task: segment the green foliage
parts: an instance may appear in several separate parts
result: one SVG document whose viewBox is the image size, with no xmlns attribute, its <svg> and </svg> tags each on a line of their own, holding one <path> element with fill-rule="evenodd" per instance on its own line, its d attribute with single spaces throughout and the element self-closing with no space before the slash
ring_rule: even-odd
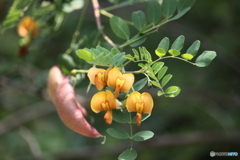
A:
<svg viewBox="0 0 240 160">
<path fill-rule="evenodd" d="M 137 30 L 141 31 L 144 27 L 146 24 L 146 17 L 143 11 L 136 11 L 132 13 L 132 18 L 133 24 L 136 28 Z"/>
<path fill-rule="evenodd" d="M 118 49 L 114 48 L 112 48 L 110 52 L 108 49 L 98 46 L 95 48 L 87 49 L 89 48 L 81 49 L 77 50 L 76 53 L 78 56 L 80 58 L 86 61 L 87 63 L 95 65 L 104 66 L 113 66 L 118 67 L 122 66 L 124 61 L 126 60 L 124 52 L 120 52 Z"/>
<path fill-rule="evenodd" d="M 163 10 L 163 14 L 165 18 L 169 18 L 172 17 L 176 9 L 177 5 L 176 0 L 163 0 L 162 5 Z"/>
<path fill-rule="evenodd" d="M 195 62 L 198 67 L 204 67 L 208 66 L 211 62 L 216 56 L 216 52 L 214 51 L 204 51 L 196 60 L 196 62 Z"/>
<path fill-rule="evenodd" d="M 150 131 L 141 131 L 139 132 L 134 134 L 133 136 L 133 140 L 136 141 L 144 141 L 149 139 L 153 137 L 154 135 L 154 133 Z"/>
<path fill-rule="evenodd" d="M 120 38 L 125 39 L 129 39 L 130 35 L 130 32 L 127 24 L 124 20 L 119 17 L 115 16 L 114 16 L 110 18 L 110 25 L 114 33 Z"/>
<path fill-rule="evenodd" d="M 14 1 L 4 21 L 3 22 L 2 26 L 1 26 L 2 28 L 0 29 L 4 30 L 9 29 L 15 27 L 17 22 L 19 21 L 20 17 L 20 16 L 23 12 L 23 10 L 28 4 L 29 6 L 30 0 L 26 0 L 23 2 L 22 2 L 18 0 L 14 0 Z"/>
<path fill-rule="evenodd" d="M 155 25 L 159 22 L 162 15 L 162 10 L 160 4 L 156 1 L 149 1 L 149 3 L 147 9 L 147 15 L 149 22 L 153 24 L 154 25 Z"/>
<path fill-rule="evenodd" d="M 119 155 L 118 160 L 135 160 L 137 158 L 137 154 L 136 150 L 135 150 L 131 148 L 131 149 L 126 150 Z"/>
<path fill-rule="evenodd" d="M 121 139 L 127 139 L 131 136 L 129 134 L 122 130 L 118 128 L 109 128 L 106 130 L 108 134 L 116 138 Z"/>
</svg>

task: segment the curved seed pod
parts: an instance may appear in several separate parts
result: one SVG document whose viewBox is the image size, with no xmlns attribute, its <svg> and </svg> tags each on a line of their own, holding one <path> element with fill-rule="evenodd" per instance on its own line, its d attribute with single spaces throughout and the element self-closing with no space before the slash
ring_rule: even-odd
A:
<svg viewBox="0 0 240 160">
<path fill-rule="evenodd" d="M 56 107 L 59 116 L 64 124 L 71 129 L 76 132 L 85 136 L 94 138 L 102 136 L 101 134 L 86 121 L 84 117 L 87 113 L 85 109 L 78 103 L 76 99 L 74 90 L 70 83 L 69 77 L 66 77 L 65 79 L 58 66 L 53 66 L 49 71 L 47 87 L 48 88 L 48 92 L 52 101 Z"/>
<path fill-rule="evenodd" d="M 83 107 L 78 103 L 76 99 L 74 90 L 70 83 L 70 78 L 66 76 L 58 86 L 56 92 L 55 103 L 59 116 L 64 124 L 72 130 L 76 132 L 85 136 L 94 138 L 101 137 L 103 136 L 93 127 L 85 120 L 84 115 L 82 109 Z"/>
<path fill-rule="evenodd" d="M 50 96 L 51 100 L 54 104 L 55 106 L 55 97 L 56 91 L 58 86 L 64 78 L 63 73 L 62 75 L 61 71 L 58 66 L 53 66 L 50 70 L 48 75 L 48 79 L 47 86 L 48 93 Z"/>
</svg>

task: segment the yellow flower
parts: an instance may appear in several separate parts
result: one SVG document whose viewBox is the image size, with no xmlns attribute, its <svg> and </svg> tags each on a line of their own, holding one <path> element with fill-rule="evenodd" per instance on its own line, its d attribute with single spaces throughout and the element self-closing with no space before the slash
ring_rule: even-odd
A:
<svg viewBox="0 0 240 160">
<path fill-rule="evenodd" d="M 114 68 L 110 70 L 108 74 L 108 78 L 107 83 L 108 86 L 113 88 L 114 90 L 115 88 L 114 95 L 116 97 L 118 97 L 120 91 L 127 92 L 129 91 L 132 86 L 134 82 L 134 75 L 129 73 L 130 74 L 122 74 L 118 68 Z"/>
<path fill-rule="evenodd" d="M 104 91 L 102 91 L 95 94 L 92 98 L 90 104 L 93 111 L 93 112 L 98 113 L 101 111 L 107 111 L 104 117 L 104 119 L 107 124 L 111 124 L 112 122 L 112 109 L 117 109 L 118 107 L 117 101 L 116 100 L 112 92 L 108 90 Z"/>
<path fill-rule="evenodd" d="M 154 106 L 153 100 L 150 94 L 146 92 L 142 93 L 142 94 L 138 92 L 134 91 L 136 92 L 132 92 L 128 97 L 126 101 L 126 105 L 128 112 L 137 112 L 136 117 L 136 124 L 139 126 L 141 123 L 142 117 L 142 113 L 146 113 L 150 114 L 152 112 L 153 104 Z"/>
<path fill-rule="evenodd" d="M 34 38 L 37 37 L 39 30 L 39 28 L 35 20 L 30 17 L 31 16 L 25 16 L 27 17 L 23 17 L 19 23 L 18 26 L 18 30 L 17 28 L 19 36 L 24 37 Z"/>
<path fill-rule="evenodd" d="M 89 79 L 92 84 L 96 85 L 96 87 L 98 90 L 102 90 L 106 85 L 107 80 L 106 71 L 105 69 L 94 68 L 90 68 L 88 72 L 88 75 L 87 75 Z"/>
</svg>

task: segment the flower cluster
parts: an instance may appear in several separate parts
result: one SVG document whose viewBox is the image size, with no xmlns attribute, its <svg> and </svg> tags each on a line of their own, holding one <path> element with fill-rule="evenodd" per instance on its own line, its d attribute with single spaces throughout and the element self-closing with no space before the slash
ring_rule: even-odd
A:
<svg viewBox="0 0 240 160">
<path fill-rule="evenodd" d="M 106 113 L 104 117 L 104 119 L 107 124 L 111 124 L 112 122 L 112 110 L 114 109 L 118 109 L 120 104 L 118 100 L 117 99 L 119 95 L 120 92 L 129 92 L 134 82 L 134 75 L 130 73 L 124 74 L 117 68 L 110 68 L 106 70 L 105 69 L 95 68 L 90 68 L 88 72 L 88 79 L 89 77 L 91 83 L 95 85 L 100 92 L 96 93 L 92 98 L 90 104 L 93 111 L 93 112 L 98 113 L 101 111 L 106 111 Z M 126 105 L 128 112 L 137 112 L 136 117 L 136 121 L 137 125 L 141 124 L 142 117 L 142 113 L 151 113 L 153 106 L 153 100 L 150 94 L 145 92 L 141 94 L 141 93 L 137 92 L 134 92 L 130 93 L 126 101 Z M 112 93 L 110 90 L 100 91 L 101 90 L 105 88 L 107 86 L 113 88 L 114 91 Z"/>
</svg>

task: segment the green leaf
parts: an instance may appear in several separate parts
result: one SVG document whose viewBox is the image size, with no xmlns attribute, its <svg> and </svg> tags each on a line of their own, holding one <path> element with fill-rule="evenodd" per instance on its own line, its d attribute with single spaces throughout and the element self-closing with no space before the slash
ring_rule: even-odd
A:
<svg viewBox="0 0 240 160">
<path fill-rule="evenodd" d="M 196 0 L 178 0 L 178 4 L 177 8 L 179 12 L 180 12 L 187 8 L 190 8 L 194 5 L 195 1 Z"/>
<path fill-rule="evenodd" d="M 126 55 L 123 57 L 129 60 L 134 61 L 134 57 L 128 54 L 129 55 Z"/>
<path fill-rule="evenodd" d="M 167 52 L 169 48 L 169 38 L 166 37 L 162 39 L 158 45 L 158 48 L 162 48 L 166 51 L 164 52 Z"/>
<path fill-rule="evenodd" d="M 177 5 L 176 0 L 163 0 L 162 4 L 162 8 L 163 14 L 165 18 L 169 18 L 169 17 L 173 16 L 174 13 L 176 9 Z"/>
<path fill-rule="evenodd" d="M 116 128 L 109 128 L 105 131 L 107 131 L 107 133 L 113 137 L 120 139 L 128 139 L 130 137 L 128 133 L 120 129 Z"/>
<path fill-rule="evenodd" d="M 130 35 L 130 32 L 127 24 L 124 20 L 119 17 L 115 16 L 114 16 L 110 18 L 110 25 L 114 33 L 120 38 L 125 39 L 129 39 Z"/>
<path fill-rule="evenodd" d="M 137 29 L 140 31 L 143 29 L 146 24 L 146 17 L 143 11 L 136 11 L 132 13 L 132 18 L 133 24 L 136 28 Z"/>
<path fill-rule="evenodd" d="M 58 59 L 58 60 L 60 67 L 64 72 L 64 73 L 69 74 L 70 74 L 71 70 L 75 68 L 76 68 L 76 64 L 71 56 L 67 54 L 63 54 L 59 56 Z"/>
<path fill-rule="evenodd" d="M 157 93 L 158 96 L 160 96 L 164 94 L 160 89 Z"/>
<path fill-rule="evenodd" d="M 178 37 L 173 43 L 171 47 L 171 49 L 175 49 L 176 50 L 181 51 L 181 48 L 182 50 L 184 43 L 185 39 L 186 38 L 182 35 Z"/>
<path fill-rule="evenodd" d="M 137 156 L 137 154 L 136 150 L 135 150 L 131 148 L 131 149 L 126 150 L 119 155 L 118 160 L 135 160 Z"/>
<path fill-rule="evenodd" d="M 159 82 L 157 81 L 151 81 L 152 85 L 154 85 L 156 87 L 161 88 L 161 86 Z"/>
<path fill-rule="evenodd" d="M 166 51 L 162 48 L 158 48 L 155 50 L 155 54 L 160 57 L 165 56 L 166 55 Z"/>
<path fill-rule="evenodd" d="M 191 60 L 193 57 L 193 55 L 186 53 L 184 54 L 182 54 L 181 57 L 187 60 Z"/>
<path fill-rule="evenodd" d="M 152 67 L 152 68 L 154 72 L 154 74 L 157 74 L 163 66 L 164 64 L 164 62 L 157 62 L 153 64 Z"/>
<path fill-rule="evenodd" d="M 176 15 L 172 18 L 170 19 L 172 20 L 176 20 L 180 18 L 188 12 L 191 8 L 192 7 L 187 7 L 189 8 L 185 8 L 185 9 L 181 11 Z"/>
<path fill-rule="evenodd" d="M 186 53 L 191 54 L 193 56 L 195 56 L 197 53 L 200 47 L 200 42 L 201 41 L 197 40 L 196 41 L 192 43 L 192 44 L 188 49 Z"/>
<path fill-rule="evenodd" d="M 123 112 L 120 110 L 118 110 L 114 109 L 113 111 L 112 109 L 113 119 L 113 120 L 119 123 L 129 123 L 130 119 L 129 121 L 129 116 L 127 112 L 123 111 Z"/>
<path fill-rule="evenodd" d="M 134 41 L 132 40 L 136 41 L 130 44 L 131 47 L 135 47 L 140 45 L 146 41 L 147 37 L 142 37 L 142 36 L 138 34 L 136 35 L 129 40 Z"/>
<path fill-rule="evenodd" d="M 208 66 L 211 62 L 216 56 L 216 52 L 214 51 L 204 51 L 196 60 L 196 62 L 195 62 L 198 67 L 204 67 Z"/>
<path fill-rule="evenodd" d="M 80 49 L 76 51 L 76 53 L 78 56 L 80 58 L 86 61 L 93 61 L 95 59 L 94 55 L 90 52 L 84 49 Z"/>
<path fill-rule="evenodd" d="M 73 12 L 75 10 L 81 9 L 82 8 L 84 4 L 84 0 L 73 0 L 68 3 L 64 3 L 63 6 L 62 10 L 67 13 Z"/>
<path fill-rule="evenodd" d="M 166 74 L 168 75 L 164 76 L 161 83 L 161 84 L 163 88 L 169 81 L 172 77 L 172 75 L 170 74 Z"/>
<path fill-rule="evenodd" d="M 160 72 L 159 70 L 157 77 L 159 81 L 165 74 L 168 68 L 169 67 L 165 66 L 161 69 L 160 68 Z"/>
<path fill-rule="evenodd" d="M 154 135 L 154 133 L 150 131 L 141 131 L 133 135 L 133 140 L 138 141 L 144 141 L 149 139 L 153 137 Z"/>
<path fill-rule="evenodd" d="M 168 51 L 172 56 L 177 56 L 181 54 L 180 51 L 173 49 L 172 49 Z"/>
<path fill-rule="evenodd" d="M 140 58 L 138 51 L 136 49 L 132 49 L 132 50 L 134 54 L 134 58 L 135 56 L 136 60 L 139 60 Z"/>
<path fill-rule="evenodd" d="M 172 87 L 168 87 L 165 91 L 166 96 L 169 97 L 175 97 L 180 93 L 181 89 L 177 86 L 170 86 Z"/>
<path fill-rule="evenodd" d="M 147 17 L 150 23 L 153 23 L 154 25 L 158 23 L 160 20 L 162 13 L 161 7 L 159 3 L 156 1 L 149 1 L 149 3 L 147 9 Z"/>
<path fill-rule="evenodd" d="M 144 78 L 136 82 L 133 86 L 134 90 L 137 91 L 141 90 L 146 84 L 148 80 L 147 77 Z"/>
<path fill-rule="evenodd" d="M 141 51 L 140 49 L 140 54 L 142 50 L 142 52 L 145 58 L 143 59 L 147 60 L 148 63 L 152 62 L 152 58 L 151 55 L 148 50 L 144 47 L 142 47 Z"/>
</svg>

